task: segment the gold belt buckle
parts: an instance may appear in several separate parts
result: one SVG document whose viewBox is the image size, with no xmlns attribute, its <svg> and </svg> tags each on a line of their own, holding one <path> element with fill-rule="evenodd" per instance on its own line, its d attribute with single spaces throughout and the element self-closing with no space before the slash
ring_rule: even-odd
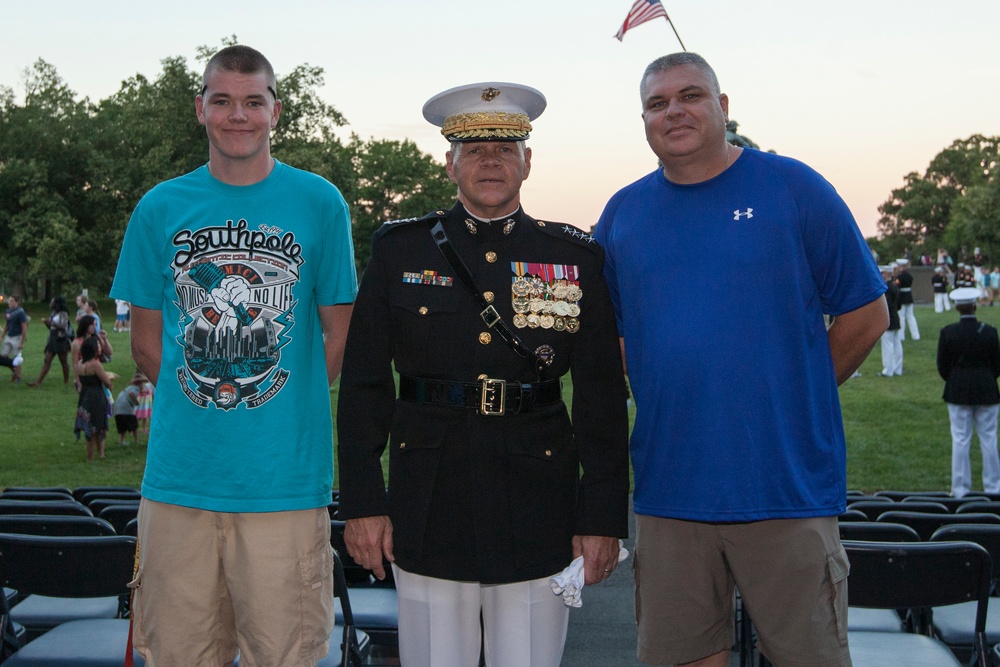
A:
<svg viewBox="0 0 1000 667">
<path fill-rule="evenodd" d="M 502 416 L 505 412 L 506 381 L 501 379 L 483 378 L 481 381 L 481 399 L 479 412 L 481 415 L 494 416 Z"/>
</svg>

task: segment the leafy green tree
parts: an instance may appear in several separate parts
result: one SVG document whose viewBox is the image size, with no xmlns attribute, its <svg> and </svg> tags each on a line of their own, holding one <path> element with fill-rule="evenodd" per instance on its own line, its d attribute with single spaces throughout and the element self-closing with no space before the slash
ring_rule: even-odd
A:
<svg viewBox="0 0 1000 667">
<path fill-rule="evenodd" d="M 900 250 L 904 247 L 922 247 L 931 254 L 937 245 L 946 243 L 955 246 L 971 244 L 982 245 L 986 236 L 969 217 L 972 210 L 964 199 L 971 197 L 981 199 L 975 210 L 977 214 L 983 214 L 984 194 L 973 194 L 981 188 L 995 186 L 1000 152 L 1000 137 L 988 137 L 973 135 L 966 139 L 957 140 L 934 158 L 923 176 L 915 172 L 906 175 L 903 187 L 894 189 L 889 198 L 878 208 L 881 215 L 878 228 L 886 242 Z"/>
<path fill-rule="evenodd" d="M 365 266 L 370 256 L 370 244 L 372 233 L 385 221 L 420 216 L 438 207 L 449 206 L 454 201 L 456 190 L 442 165 L 420 151 L 413 141 L 370 140 L 364 141 L 353 135 L 349 147 L 352 151 L 356 182 L 352 208 L 356 260 L 359 268 Z"/>
<path fill-rule="evenodd" d="M 154 79 L 138 74 L 122 82 L 119 91 L 96 104 L 78 99 L 52 66 L 39 59 L 25 74 L 25 103 L 18 105 L 11 89 L 0 85 L 0 238 L 5 239 L 0 281 L 20 291 L 44 281 L 106 290 L 110 285 L 127 221 L 138 200 L 155 184 L 188 172 L 205 163 L 208 153 L 207 138 L 195 115 L 194 100 L 201 88 L 201 74 L 191 69 L 182 56 L 161 60 L 162 70 Z M 351 206 L 359 267 L 367 263 L 371 233 L 382 221 L 421 214 L 452 201 L 455 191 L 442 166 L 421 153 L 411 141 L 363 140 L 353 135 L 346 144 L 336 134 L 348 122 L 339 111 L 320 97 L 323 69 L 302 64 L 277 80 L 283 115 L 271 139 L 274 157 L 292 166 L 315 172 L 338 186 Z M 198 58 L 203 64 L 215 52 L 215 48 L 199 47 Z M 223 40 L 223 46 L 236 42 L 236 36 Z"/>
<path fill-rule="evenodd" d="M 24 74 L 25 102 L 18 106 L 9 87 L 0 92 L 0 237 L 7 241 L 1 277 L 18 291 L 34 296 L 40 280 L 50 289 L 53 280 L 57 290 L 62 280 L 86 280 L 89 276 L 94 252 L 107 258 L 105 242 L 107 234 L 91 201 L 90 192 L 93 182 L 92 111 L 88 100 L 77 100 L 75 94 L 61 79 L 52 65 L 38 59 Z"/>
</svg>

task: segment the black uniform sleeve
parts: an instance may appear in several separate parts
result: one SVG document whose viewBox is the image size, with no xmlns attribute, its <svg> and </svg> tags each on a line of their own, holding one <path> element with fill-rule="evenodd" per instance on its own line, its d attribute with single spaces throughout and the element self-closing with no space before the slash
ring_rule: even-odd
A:
<svg viewBox="0 0 1000 667">
<path fill-rule="evenodd" d="M 340 518 L 348 519 L 389 514 L 381 461 L 386 445 L 395 399 L 395 388 L 392 370 L 392 337 L 386 292 L 387 280 L 380 262 L 379 242 L 377 234 L 372 243 L 372 255 L 360 285 L 347 340 L 339 392 L 337 422 L 338 444 L 338 470 L 340 497 Z"/>
<path fill-rule="evenodd" d="M 603 275 L 603 263 L 598 252 L 593 270 L 585 271 L 581 285 L 585 295 L 581 305 L 589 315 L 586 325 L 577 333 L 570 370 L 573 383 L 572 421 L 583 473 L 580 481 L 575 534 L 580 535 L 598 535 L 624 538 L 628 536 L 627 513 L 629 484 L 627 394 L 613 307 Z"/>
</svg>

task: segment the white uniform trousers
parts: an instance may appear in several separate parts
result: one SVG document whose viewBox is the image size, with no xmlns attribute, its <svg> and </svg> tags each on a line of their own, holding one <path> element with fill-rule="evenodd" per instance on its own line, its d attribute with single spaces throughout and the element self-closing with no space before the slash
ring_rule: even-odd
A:
<svg viewBox="0 0 1000 667">
<path fill-rule="evenodd" d="M 914 314 L 914 304 L 905 304 L 901 306 L 899 313 L 900 321 L 900 340 L 904 339 L 906 334 L 907 326 L 909 326 L 911 339 L 915 341 L 920 340 L 920 334 Z"/>
<path fill-rule="evenodd" d="M 888 330 L 881 336 L 881 348 L 883 364 L 882 375 L 885 376 L 902 375 L 903 357 L 901 330 Z"/>
<path fill-rule="evenodd" d="M 951 310 L 950 299 L 947 293 L 934 293 L 935 312 L 938 313 Z"/>
<path fill-rule="evenodd" d="M 990 493 L 1000 493 L 1000 458 L 997 447 L 997 424 L 1000 405 L 960 405 L 948 403 L 952 440 L 952 496 L 959 497 L 967 495 L 971 488 L 970 447 L 974 428 L 979 438 L 983 461 L 982 468 L 983 491 Z"/>
<path fill-rule="evenodd" d="M 477 582 L 458 582 L 408 573 L 393 564 L 399 603 L 399 654 L 401 667 L 474 667 L 478 665 L 482 644 L 487 667 L 559 667 L 567 635 L 569 611 L 562 598 L 553 593 L 547 578 L 501 585 L 483 585 Z"/>
</svg>

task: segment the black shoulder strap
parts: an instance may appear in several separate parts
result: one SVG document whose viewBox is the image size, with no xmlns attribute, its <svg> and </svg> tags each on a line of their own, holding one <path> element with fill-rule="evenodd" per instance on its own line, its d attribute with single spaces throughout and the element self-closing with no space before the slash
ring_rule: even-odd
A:
<svg viewBox="0 0 1000 667">
<path fill-rule="evenodd" d="M 487 327 L 493 329 L 517 355 L 531 363 L 535 370 L 542 376 L 547 364 L 525 346 L 516 334 L 509 329 L 494 306 L 488 302 L 476 285 L 473 276 L 451 243 L 440 220 L 431 229 L 432 238 L 460 280 L 472 295 L 481 308 L 480 316 Z"/>
</svg>

